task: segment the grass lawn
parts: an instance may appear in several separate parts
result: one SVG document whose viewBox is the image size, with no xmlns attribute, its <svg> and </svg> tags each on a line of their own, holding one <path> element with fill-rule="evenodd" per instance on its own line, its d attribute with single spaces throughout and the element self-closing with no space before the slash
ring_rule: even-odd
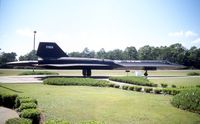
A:
<svg viewBox="0 0 200 124">
<path fill-rule="evenodd" d="M 174 78 L 163 78 L 149 79 L 151 82 L 159 84 L 164 83 L 168 84 L 168 86 L 171 86 L 173 84 L 177 86 L 193 86 L 200 85 L 200 76 L 198 77 L 182 77 L 178 78 L 180 77 Z"/>
<path fill-rule="evenodd" d="M 39 108 L 44 112 L 46 119 L 63 119 L 75 123 L 86 120 L 96 120 L 105 122 L 107 124 L 138 124 L 136 123 L 145 124 L 180 124 L 184 123 L 187 124 L 191 124 L 200 123 L 200 115 L 175 108 L 170 103 L 172 96 L 168 96 L 151 94 L 142 93 L 130 91 L 125 91 L 120 89 L 108 88 L 104 88 L 81 86 L 54 86 L 39 84 L 1 84 L 0 92 L 13 92 L 23 96 L 29 96 L 37 99 L 39 103 Z"/>
</svg>

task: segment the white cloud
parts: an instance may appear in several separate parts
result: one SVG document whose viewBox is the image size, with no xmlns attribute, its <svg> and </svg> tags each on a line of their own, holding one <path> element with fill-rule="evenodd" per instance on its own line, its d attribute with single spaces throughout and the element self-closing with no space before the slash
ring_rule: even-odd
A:
<svg viewBox="0 0 200 124">
<path fill-rule="evenodd" d="M 184 31 L 174 32 L 170 32 L 168 35 L 168 36 L 173 37 L 186 37 L 186 38 L 198 36 L 198 34 L 192 31 L 188 30 L 189 31 Z"/>
<path fill-rule="evenodd" d="M 186 31 L 185 34 L 186 37 L 194 37 L 198 35 L 197 33 L 190 31 Z"/>
<path fill-rule="evenodd" d="M 193 44 L 197 44 L 200 43 L 200 38 L 195 39 L 197 40 L 192 41 Z"/>
<path fill-rule="evenodd" d="M 178 31 L 180 32 L 170 32 L 168 35 L 168 36 L 173 37 L 181 37 L 185 34 L 184 33 L 183 31 Z"/>
</svg>

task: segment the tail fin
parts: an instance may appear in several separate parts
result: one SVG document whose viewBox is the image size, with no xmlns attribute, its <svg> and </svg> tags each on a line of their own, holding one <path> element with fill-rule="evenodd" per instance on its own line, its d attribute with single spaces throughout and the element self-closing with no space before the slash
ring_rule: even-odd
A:
<svg viewBox="0 0 200 124">
<path fill-rule="evenodd" d="M 38 48 L 37 52 L 37 56 L 39 56 L 41 58 L 57 58 L 64 57 L 68 57 L 68 55 L 66 55 L 66 54 L 56 43 L 52 42 L 40 42 Z"/>
</svg>

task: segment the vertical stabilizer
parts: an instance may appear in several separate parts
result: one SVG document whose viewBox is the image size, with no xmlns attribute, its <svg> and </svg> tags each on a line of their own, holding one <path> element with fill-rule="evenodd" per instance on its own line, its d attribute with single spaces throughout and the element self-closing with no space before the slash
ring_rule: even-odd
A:
<svg viewBox="0 0 200 124">
<path fill-rule="evenodd" d="M 66 54 L 56 43 L 52 42 L 40 42 L 38 47 L 37 54 L 38 57 L 46 59 L 46 58 L 50 59 L 54 58 L 67 57 L 68 57 Z"/>
</svg>

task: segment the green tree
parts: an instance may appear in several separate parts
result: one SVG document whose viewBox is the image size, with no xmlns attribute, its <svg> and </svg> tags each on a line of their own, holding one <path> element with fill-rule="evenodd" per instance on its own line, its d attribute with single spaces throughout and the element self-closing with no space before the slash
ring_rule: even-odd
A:
<svg viewBox="0 0 200 124">
<path fill-rule="evenodd" d="M 126 60 L 137 60 L 138 58 L 138 53 L 135 47 L 131 46 L 132 47 L 127 47 L 124 52 L 124 55 L 122 56 L 124 56 Z"/>
<path fill-rule="evenodd" d="M 16 58 L 17 54 L 14 52 L 8 53 L 2 52 L 0 56 L 0 64 L 4 64 L 8 62 L 16 61 L 17 59 Z"/>
<path fill-rule="evenodd" d="M 105 48 L 101 48 L 96 54 L 96 57 L 102 59 L 103 59 L 107 58 L 107 54 L 105 50 L 103 49 Z"/>
<path fill-rule="evenodd" d="M 153 55 L 154 57 L 153 52 L 154 47 L 152 47 L 148 45 L 141 47 L 138 51 L 138 53 L 139 59 L 144 60 L 153 60 Z"/>
<path fill-rule="evenodd" d="M 19 59 L 20 61 L 33 60 L 37 60 L 37 57 L 36 52 L 37 51 L 33 50 L 32 51 L 23 56 L 20 56 Z"/>
</svg>

